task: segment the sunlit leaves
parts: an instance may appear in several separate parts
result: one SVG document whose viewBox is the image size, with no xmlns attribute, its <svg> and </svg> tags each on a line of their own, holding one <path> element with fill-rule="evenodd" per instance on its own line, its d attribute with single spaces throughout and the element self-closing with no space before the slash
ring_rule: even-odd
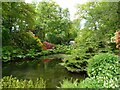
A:
<svg viewBox="0 0 120 90">
<path fill-rule="evenodd" d="M 24 3 L 22 2 L 2 2 L 2 16 L 3 16 L 2 18 L 3 22 L 2 24 L 5 28 L 10 30 L 11 32 L 12 27 L 14 27 L 14 31 L 18 30 L 16 28 L 17 24 L 19 26 L 19 30 L 24 30 L 30 28 L 28 29 L 32 29 L 34 24 L 32 23 L 34 22 L 35 10 L 33 5 Z"/>
<path fill-rule="evenodd" d="M 69 13 L 68 9 L 62 9 L 59 5 L 52 1 L 43 1 L 39 3 L 37 7 L 37 11 L 38 15 L 37 20 L 39 21 L 36 21 L 37 27 L 36 25 L 37 32 L 41 32 L 38 34 L 38 33 L 36 34 L 42 38 L 42 39 L 46 39 L 50 42 L 56 43 L 56 41 L 55 41 L 51 38 L 51 34 L 52 36 L 53 34 L 54 38 L 60 38 L 57 36 L 64 37 L 60 39 L 60 42 L 57 43 L 63 42 L 66 41 L 67 40 L 69 36 L 68 37 L 70 27 L 71 25 Z M 64 33 L 64 34 L 62 33 L 63 31 Z M 64 38 L 64 41 L 62 39 Z M 41 33 L 42 35 L 39 34 Z"/>
</svg>

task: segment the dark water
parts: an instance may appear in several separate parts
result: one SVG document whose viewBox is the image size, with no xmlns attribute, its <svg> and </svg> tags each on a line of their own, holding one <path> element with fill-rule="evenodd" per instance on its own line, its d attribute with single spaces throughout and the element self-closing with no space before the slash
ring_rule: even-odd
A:
<svg viewBox="0 0 120 90">
<path fill-rule="evenodd" d="M 62 82 L 62 80 L 66 78 L 71 79 L 69 78 L 77 79 L 77 78 L 81 80 L 85 78 L 85 74 L 83 73 L 72 73 L 67 71 L 64 67 L 59 64 L 61 61 L 62 60 L 53 59 L 55 60 L 45 59 L 41 59 L 39 60 L 26 61 L 18 62 L 10 62 L 5 64 L 5 63 L 2 65 L 3 69 L 2 67 L 2 72 L 3 76 L 6 76 L 11 75 L 16 77 L 20 79 L 30 79 L 35 80 L 37 78 L 41 77 L 45 80 L 47 85 L 45 86 L 48 88 L 56 88 L 56 86 L 60 86 L 60 82 Z"/>
</svg>

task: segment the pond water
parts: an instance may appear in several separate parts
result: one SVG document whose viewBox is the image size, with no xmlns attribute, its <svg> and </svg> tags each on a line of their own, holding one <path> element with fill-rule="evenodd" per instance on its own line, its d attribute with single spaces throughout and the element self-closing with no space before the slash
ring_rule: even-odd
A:
<svg viewBox="0 0 120 90">
<path fill-rule="evenodd" d="M 37 78 L 42 77 L 46 82 L 46 88 L 56 88 L 56 86 L 60 86 L 60 82 L 62 82 L 62 80 L 66 78 L 70 79 L 70 78 L 82 80 L 83 79 L 87 76 L 86 75 L 85 73 L 72 73 L 67 71 L 67 69 L 66 69 L 58 63 L 63 62 L 59 59 L 50 59 L 46 58 L 42 59 L 44 58 L 36 60 L 29 61 L 15 62 L 3 63 L 2 68 L 3 66 L 2 71 L 2 76 L 6 76 L 11 75 L 14 77 L 16 77 L 20 79 L 30 79 L 35 80 Z"/>
</svg>

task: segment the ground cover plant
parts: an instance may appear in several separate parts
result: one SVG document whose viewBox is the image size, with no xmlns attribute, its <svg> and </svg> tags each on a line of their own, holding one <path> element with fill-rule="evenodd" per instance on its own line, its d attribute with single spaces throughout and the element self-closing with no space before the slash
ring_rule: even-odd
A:
<svg viewBox="0 0 120 90">
<path fill-rule="evenodd" d="M 26 80 L 20 79 L 15 78 L 17 77 L 10 76 L 6 76 L 1 79 L 2 87 L 3 88 L 45 88 L 46 87 L 45 83 L 46 83 L 42 78 L 38 78 L 34 81 L 32 80 L 28 80 L 24 79 Z"/>
</svg>

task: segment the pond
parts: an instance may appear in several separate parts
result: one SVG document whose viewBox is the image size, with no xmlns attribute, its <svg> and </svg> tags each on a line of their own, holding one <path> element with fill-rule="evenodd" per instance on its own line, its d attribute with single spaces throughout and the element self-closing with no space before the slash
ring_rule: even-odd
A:
<svg viewBox="0 0 120 90">
<path fill-rule="evenodd" d="M 56 88 L 56 86 L 60 86 L 60 82 L 62 82 L 62 80 L 66 78 L 70 79 L 71 78 L 76 79 L 78 78 L 80 80 L 84 79 L 86 76 L 86 74 L 84 73 L 74 73 L 67 71 L 68 70 L 64 68 L 64 67 L 60 65 L 61 60 L 56 58 L 52 59 L 51 59 L 47 57 L 43 57 L 45 58 L 41 58 L 36 60 L 29 61 L 31 60 L 19 62 L 15 62 L 3 63 L 2 68 L 3 66 L 2 70 L 3 70 L 2 72 L 3 76 L 13 75 L 11 76 L 16 77 L 20 79 L 30 79 L 35 80 L 37 78 L 42 77 L 46 82 L 46 88 Z"/>
</svg>

